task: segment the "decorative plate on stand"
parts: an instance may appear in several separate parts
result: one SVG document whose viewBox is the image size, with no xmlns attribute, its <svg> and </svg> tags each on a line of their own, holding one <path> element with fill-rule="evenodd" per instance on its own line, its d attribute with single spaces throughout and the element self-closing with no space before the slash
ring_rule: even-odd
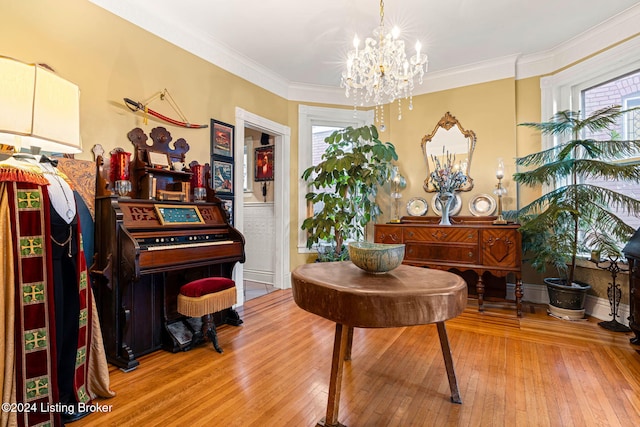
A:
<svg viewBox="0 0 640 427">
<path fill-rule="evenodd" d="M 491 196 L 487 194 L 481 194 L 472 198 L 469 202 L 469 209 L 472 215 L 477 216 L 488 216 L 492 215 L 495 211 L 496 207 L 496 203 L 495 199 Z"/>
<path fill-rule="evenodd" d="M 456 193 L 453 201 L 449 211 L 449 216 L 455 216 L 460 212 L 462 207 L 462 203 L 460 195 Z M 437 216 L 442 216 L 441 204 L 437 192 L 433 197 L 431 201 L 431 205 L 434 212 Z"/>
<path fill-rule="evenodd" d="M 428 204 L 426 200 L 422 198 L 418 197 L 413 197 L 415 198 L 410 199 L 407 205 L 407 213 L 411 216 L 422 216 L 426 214 L 428 210 Z"/>
</svg>

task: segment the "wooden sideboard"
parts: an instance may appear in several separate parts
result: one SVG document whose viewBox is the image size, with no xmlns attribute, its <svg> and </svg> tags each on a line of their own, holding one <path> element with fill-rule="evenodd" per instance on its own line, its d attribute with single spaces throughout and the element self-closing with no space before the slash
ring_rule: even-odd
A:
<svg viewBox="0 0 640 427">
<path fill-rule="evenodd" d="M 439 225 L 440 217 L 403 217 L 400 223 L 375 224 L 375 243 L 402 243 L 406 244 L 404 264 L 440 269 L 453 272 L 463 277 L 469 286 L 469 295 L 477 294 L 479 311 L 484 311 L 484 300 L 506 300 L 506 277 L 512 274 L 515 280 L 515 301 L 518 318 L 522 316 L 521 302 L 522 298 L 521 262 L 522 258 L 521 239 L 518 224 L 494 225 L 492 222 L 495 217 L 468 217 L 460 216 L 451 218 L 451 226 Z M 485 297 L 486 284 L 501 279 L 504 283 L 504 295 Z"/>
</svg>

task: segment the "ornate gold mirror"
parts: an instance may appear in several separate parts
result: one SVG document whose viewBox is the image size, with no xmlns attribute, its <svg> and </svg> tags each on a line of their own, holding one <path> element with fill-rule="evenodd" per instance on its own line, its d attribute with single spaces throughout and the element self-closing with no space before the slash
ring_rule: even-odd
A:
<svg viewBox="0 0 640 427">
<path fill-rule="evenodd" d="M 426 192 L 436 192 L 435 188 L 430 182 L 430 178 L 431 172 L 435 170 L 433 156 L 441 159 L 445 154 L 453 155 L 456 163 L 468 178 L 459 191 L 470 191 L 473 187 L 473 180 L 470 175 L 471 163 L 476 141 L 476 136 L 473 131 L 464 129 L 456 118 L 448 112 L 439 120 L 432 133 L 423 137 L 421 146 L 427 169 L 427 175 L 423 187 Z"/>
</svg>

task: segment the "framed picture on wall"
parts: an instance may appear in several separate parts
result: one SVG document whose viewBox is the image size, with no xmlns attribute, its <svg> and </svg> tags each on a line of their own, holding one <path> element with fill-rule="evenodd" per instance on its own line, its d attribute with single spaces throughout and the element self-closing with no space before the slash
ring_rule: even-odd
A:
<svg viewBox="0 0 640 427">
<path fill-rule="evenodd" d="M 233 157 L 234 133 L 234 126 L 229 124 L 218 121 L 214 119 L 211 119 L 211 146 L 213 155 L 228 157 Z"/>
<path fill-rule="evenodd" d="M 274 180 L 274 146 L 266 146 L 264 147 L 259 147 L 255 149 L 255 170 L 254 181 L 270 181 Z"/>
<path fill-rule="evenodd" d="M 227 162 L 228 161 L 213 160 L 212 187 L 217 193 L 224 194 L 233 194 L 233 163 Z"/>
<path fill-rule="evenodd" d="M 220 195 L 219 197 L 222 201 L 222 206 L 228 216 L 228 218 L 230 225 L 233 225 L 233 196 L 226 196 Z"/>
</svg>

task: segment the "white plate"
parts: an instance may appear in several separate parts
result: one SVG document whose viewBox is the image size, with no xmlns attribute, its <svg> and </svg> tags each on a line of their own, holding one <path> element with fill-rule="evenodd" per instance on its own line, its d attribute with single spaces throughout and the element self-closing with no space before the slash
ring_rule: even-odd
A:
<svg viewBox="0 0 640 427">
<path fill-rule="evenodd" d="M 426 214 L 428 210 L 428 204 L 426 200 L 418 197 L 413 197 L 415 198 L 410 199 L 407 205 L 407 213 L 411 216 L 422 216 Z"/>
<path fill-rule="evenodd" d="M 462 203 L 460 195 L 456 193 L 454 200 L 450 208 L 449 216 L 455 216 L 461 211 Z M 433 199 L 432 197 L 431 205 L 435 214 L 442 217 L 441 204 L 439 200 L 438 194 L 434 194 Z"/>
<path fill-rule="evenodd" d="M 491 196 L 487 194 L 481 194 L 472 198 L 469 203 L 469 209 L 472 215 L 477 216 L 489 216 L 493 214 L 496 208 L 496 203 L 495 199 Z"/>
</svg>

